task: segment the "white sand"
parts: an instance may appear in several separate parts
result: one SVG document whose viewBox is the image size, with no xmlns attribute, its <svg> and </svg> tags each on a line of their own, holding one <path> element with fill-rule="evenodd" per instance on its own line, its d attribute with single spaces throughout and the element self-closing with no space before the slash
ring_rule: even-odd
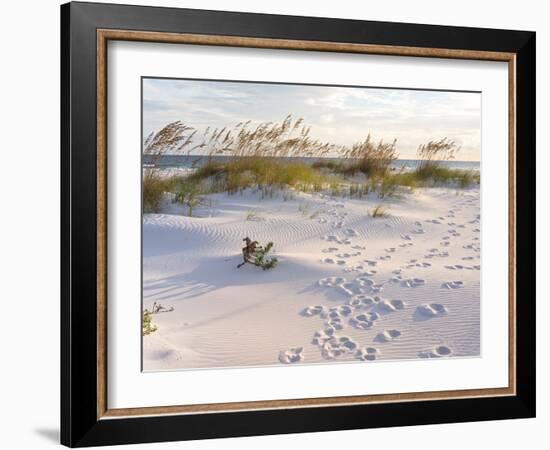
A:
<svg viewBox="0 0 550 450">
<path fill-rule="evenodd" d="M 293 198 L 260 199 L 259 193 L 209 195 L 209 205 L 195 211 L 200 217 L 185 217 L 183 207 L 166 203 L 167 214 L 145 214 L 143 230 L 143 307 L 150 309 L 154 301 L 175 311 L 152 315 L 158 330 L 144 338 L 144 370 L 154 370 L 315 363 L 324 362 L 478 356 L 480 351 L 480 256 L 479 189 L 463 190 L 432 188 L 416 190 L 402 197 L 383 201 L 389 208 L 387 218 L 369 218 L 367 211 L 381 202 L 375 195 L 359 200 L 335 198 L 319 194 L 292 194 Z M 275 269 L 265 271 L 248 264 L 240 268 L 242 240 L 246 235 L 264 244 L 272 240 L 279 263 Z"/>
</svg>

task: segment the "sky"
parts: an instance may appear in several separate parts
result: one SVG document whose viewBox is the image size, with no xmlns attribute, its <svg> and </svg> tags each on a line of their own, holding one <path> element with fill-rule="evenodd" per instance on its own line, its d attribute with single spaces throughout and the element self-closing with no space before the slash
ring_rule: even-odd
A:
<svg viewBox="0 0 550 450">
<path fill-rule="evenodd" d="M 311 126 L 310 136 L 324 142 L 349 145 L 364 140 L 369 133 L 377 141 L 381 139 L 390 142 L 397 138 L 397 149 L 400 159 L 415 159 L 418 145 L 445 137 L 455 140 L 462 147 L 455 160 L 470 161 L 479 161 L 481 140 L 481 93 L 473 93 L 354 87 L 313 86 L 244 82 L 143 78 L 143 130 L 144 138 L 154 131 L 158 131 L 171 122 L 180 120 L 185 124 L 198 130 L 198 136 L 208 127 L 215 128 L 232 127 L 243 121 L 251 121 L 251 127 L 262 122 L 281 122 L 289 113 L 296 119 L 302 116 L 305 124 Z"/>
</svg>

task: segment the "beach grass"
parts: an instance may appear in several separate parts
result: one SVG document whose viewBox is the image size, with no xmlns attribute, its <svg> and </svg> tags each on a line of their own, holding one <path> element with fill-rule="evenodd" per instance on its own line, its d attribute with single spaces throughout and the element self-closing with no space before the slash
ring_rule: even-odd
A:
<svg viewBox="0 0 550 450">
<path fill-rule="evenodd" d="M 385 206 L 380 204 L 372 208 L 368 211 L 369 216 L 373 218 L 383 218 L 388 216 L 388 208 Z"/>
<path fill-rule="evenodd" d="M 250 188 L 259 189 L 263 198 L 271 198 L 278 192 L 289 188 L 295 191 L 306 192 L 328 191 L 333 196 L 345 196 L 361 198 L 375 192 L 380 199 L 399 195 L 403 187 L 410 189 L 440 185 L 465 188 L 480 181 L 479 172 L 445 167 L 441 162 L 453 159 L 460 149 L 455 142 L 446 138 L 420 145 L 417 152 L 419 163 L 413 170 L 389 170 L 398 157 L 396 142 L 373 142 L 370 134 L 362 141 L 347 146 L 321 142 L 310 137 L 309 130 L 301 118 L 294 120 L 290 114 L 281 123 L 262 123 L 253 128 L 249 128 L 250 122 L 241 123 L 233 128 L 207 130 L 197 145 L 195 130 L 179 122 L 169 124 L 157 133 L 149 136 L 145 142 L 144 153 L 159 158 L 168 151 L 201 149 L 206 162 L 187 175 L 163 178 L 155 168 L 144 170 L 143 185 L 143 212 L 158 212 L 166 192 L 173 194 L 175 201 L 187 205 L 189 217 L 195 208 L 201 204 L 202 196 L 217 192 L 238 193 Z M 215 159 L 216 155 L 230 156 L 223 163 Z M 326 157 L 331 152 L 339 155 L 339 161 Z M 299 158 L 313 158 L 315 162 L 307 163 Z"/>
<path fill-rule="evenodd" d="M 162 178 L 156 169 L 147 169 L 144 173 L 142 188 L 143 208 L 143 212 L 148 213 L 154 213 L 159 211 L 164 193 L 170 189 L 170 182 L 167 180 Z"/>
</svg>

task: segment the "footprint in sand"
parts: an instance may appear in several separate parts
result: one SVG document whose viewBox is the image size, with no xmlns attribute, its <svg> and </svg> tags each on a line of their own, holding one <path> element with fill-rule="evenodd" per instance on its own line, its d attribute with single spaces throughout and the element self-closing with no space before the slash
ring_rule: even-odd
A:
<svg viewBox="0 0 550 450">
<path fill-rule="evenodd" d="M 382 343 L 385 342 L 389 342 L 394 340 L 401 336 L 401 332 L 397 330 L 393 329 L 389 330 L 385 330 L 381 332 L 375 336 L 374 341 Z"/>
<path fill-rule="evenodd" d="M 445 306 L 441 304 L 437 303 L 430 303 L 428 304 L 424 304 L 417 307 L 416 312 L 418 314 L 422 317 L 426 318 L 439 317 L 444 315 L 448 312 Z"/>
<path fill-rule="evenodd" d="M 351 240 L 348 238 L 346 238 L 342 239 L 335 235 L 326 235 L 321 237 L 321 239 L 329 242 L 335 242 L 339 244 L 344 244 L 346 245 L 351 244 Z"/>
<path fill-rule="evenodd" d="M 327 329 L 340 330 L 344 329 L 343 328 L 342 321 L 341 317 L 335 317 L 328 319 L 326 323 L 325 324 L 327 327 Z"/>
<path fill-rule="evenodd" d="M 431 267 L 431 264 L 426 262 L 422 262 L 420 263 L 416 263 L 415 266 L 421 268 L 427 268 Z"/>
<path fill-rule="evenodd" d="M 408 242 L 408 243 L 399 244 L 399 247 L 402 248 L 412 246 L 413 244 L 412 242 Z"/>
<path fill-rule="evenodd" d="M 451 289 L 458 289 L 464 287 L 464 283 L 461 281 L 450 281 L 448 282 L 444 282 L 441 286 L 442 288 Z"/>
<path fill-rule="evenodd" d="M 352 249 L 361 250 L 365 250 L 366 248 L 365 246 L 355 245 L 351 247 Z"/>
<path fill-rule="evenodd" d="M 327 329 L 316 331 L 314 334 L 312 342 L 313 345 L 318 345 L 322 346 L 327 341 L 333 338 L 335 331 L 333 328 L 327 328 Z"/>
<path fill-rule="evenodd" d="M 349 228 L 345 230 L 344 229 L 344 234 L 349 237 L 353 237 L 358 236 L 358 232 L 356 230 Z"/>
<path fill-rule="evenodd" d="M 408 278 L 410 279 L 406 279 L 401 282 L 401 286 L 409 288 L 414 288 L 425 285 L 425 280 L 420 278 Z"/>
<path fill-rule="evenodd" d="M 332 258 L 325 258 L 320 261 L 326 264 L 335 264 L 336 261 Z"/>
<path fill-rule="evenodd" d="M 322 354 L 325 359 L 333 359 L 339 356 L 343 355 L 347 353 L 352 353 L 356 351 L 358 347 L 357 343 L 348 337 L 344 336 L 339 337 L 334 335 L 330 340 L 326 341 L 322 346 Z"/>
<path fill-rule="evenodd" d="M 350 296 L 360 294 L 363 292 L 361 288 L 358 284 L 353 282 L 348 282 L 350 283 L 344 283 L 338 286 L 339 291 L 345 295 Z"/>
<path fill-rule="evenodd" d="M 382 285 L 384 284 L 372 284 L 369 288 L 370 292 L 373 293 L 378 293 L 382 291 L 384 286 Z"/>
<path fill-rule="evenodd" d="M 370 288 L 371 286 L 375 284 L 375 283 L 373 280 L 366 276 L 359 276 L 354 280 L 359 286 L 364 287 Z"/>
<path fill-rule="evenodd" d="M 296 348 L 292 348 L 288 350 L 284 351 L 280 351 L 279 356 L 279 360 L 281 363 L 288 364 L 299 362 L 303 360 L 303 347 L 298 347 Z"/>
<path fill-rule="evenodd" d="M 417 229 L 411 230 L 411 233 L 416 234 L 423 234 L 426 232 L 423 229 L 419 228 Z"/>
<path fill-rule="evenodd" d="M 375 309 L 381 314 L 386 314 L 394 312 L 399 310 L 403 310 L 405 307 L 405 303 L 401 300 L 396 299 L 392 300 L 384 299 L 380 299 L 376 304 Z"/>
<path fill-rule="evenodd" d="M 378 355 L 380 353 L 378 349 L 373 347 L 365 347 L 356 352 L 356 358 L 363 361 L 372 361 L 376 360 Z"/>
<path fill-rule="evenodd" d="M 323 249 L 322 252 L 325 253 L 332 253 L 339 250 L 337 247 L 328 247 L 330 248 Z"/>
<path fill-rule="evenodd" d="M 363 272 L 362 272 L 361 276 L 372 276 L 376 274 L 378 272 L 375 270 L 367 270 Z"/>
<path fill-rule="evenodd" d="M 309 306 L 304 309 L 301 311 L 301 315 L 308 317 L 310 317 L 315 315 L 319 315 L 324 312 L 324 307 L 319 305 L 315 305 L 317 306 Z"/>
<path fill-rule="evenodd" d="M 400 237 L 404 240 L 408 240 L 408 241 L 412 240 L 412 237 L 410 235 L 406 234 L 401 234 Z"/>
<path fill-rule="evenodd" d="M 375 312 L 368 312 L 366 313 L 358 314 L 350 319 L 349 322 L 350 325 L 357 329 L 365 330 L 371 328 L 374 324 L 375 321 L 379 318 L 379 314 Z"/>
<path fill-rule="evenodd" d="M 390 255 L 386 255 L 384 256 L 380 256 L 379 255 L 378 260 L 382 261 L 386 261 L 391 259 L 393 257 Z"/>
<path fill-rule="evenodd" d="M 432 349 L 422 351 L 418 353 L 418 357 L 421 358 L 437 358 L 450 356 L 452 353 L 452 351 L 449 347 L 442 345 L 435 347 Z"/>
<path fill-rule="evenodd" d="M 345 272 L 360 272 L 364 270 L 364 266 L 360 264 L 358 264 L 344 269 Z"/>
<path fill-rule="evenodd" d="M 373 298 L 364 294 L 354 295 L 348 302 L 348 305 L 357 310 L 365 307 L 369 307 L 373 305 L 375 302 Z"/>
<path fill-rule="evenodd" d="M 346 278 L 340 277 L 325 277 L 327 278 L 323 278 L 318 281 L 319 286 L 328 287 L 335 287 L 347 282 Z"/>
<path fill-rule="evenodd" d="M 468 270 L 472 270 L 472 267 L 459 264 L 454 264 L 456 265 L 449 265 L 443 266 L 446 268 L 452 270 L 461 270 L 465 269 Z"/>
<path fill-rule="evenodd" d="M 377 261 L 371 260 L 364 260 L 365 263 L 367 263 L 367 265 L 373 267 L 377 265 Z"/>
<path fill-rule="evenodd" d="M 359 256 L 361 255 L 361 252 L 357 252 L 351 253 L 344 252 L 344 253 L 337 254 L 336 256 L 340 258 L 349 258 Z"/>
<path fill-rule="evenodd" d="M 340 253 L 336 255 L 339 258 L 348 258 L 352 257 L 352 254 L 348 253 Z"/>
<path fill-rule="evenodd" d="M 386 248 L 385 251 L 389 253 L 393 253 L 397 250 L 396 249 L 395 247 L 389 247 L 391 248 Z"/>
<path fill-rule="evenodd" d="M 324 318 L 333 319 L 340 318 L 343 316 L 347 316 L 352 313 L 353 309 L 348 305 L 338 305 L 340 306 L 335 306 L 328 309 L 328 311 L 321 316 Z"/>
</svg>

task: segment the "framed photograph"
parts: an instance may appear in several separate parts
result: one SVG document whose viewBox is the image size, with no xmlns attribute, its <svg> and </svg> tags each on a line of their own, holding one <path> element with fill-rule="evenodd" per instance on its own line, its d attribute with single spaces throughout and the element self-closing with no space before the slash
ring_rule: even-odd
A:
<svg viewBox="0 0 550 450">
<path fill-rule="evenodd" d="M 535 417 L 535 33 L 531 32 L 71 2 L 61 7 L 62 214 L 61 441 L 71 447 Z"/>
</svg>

